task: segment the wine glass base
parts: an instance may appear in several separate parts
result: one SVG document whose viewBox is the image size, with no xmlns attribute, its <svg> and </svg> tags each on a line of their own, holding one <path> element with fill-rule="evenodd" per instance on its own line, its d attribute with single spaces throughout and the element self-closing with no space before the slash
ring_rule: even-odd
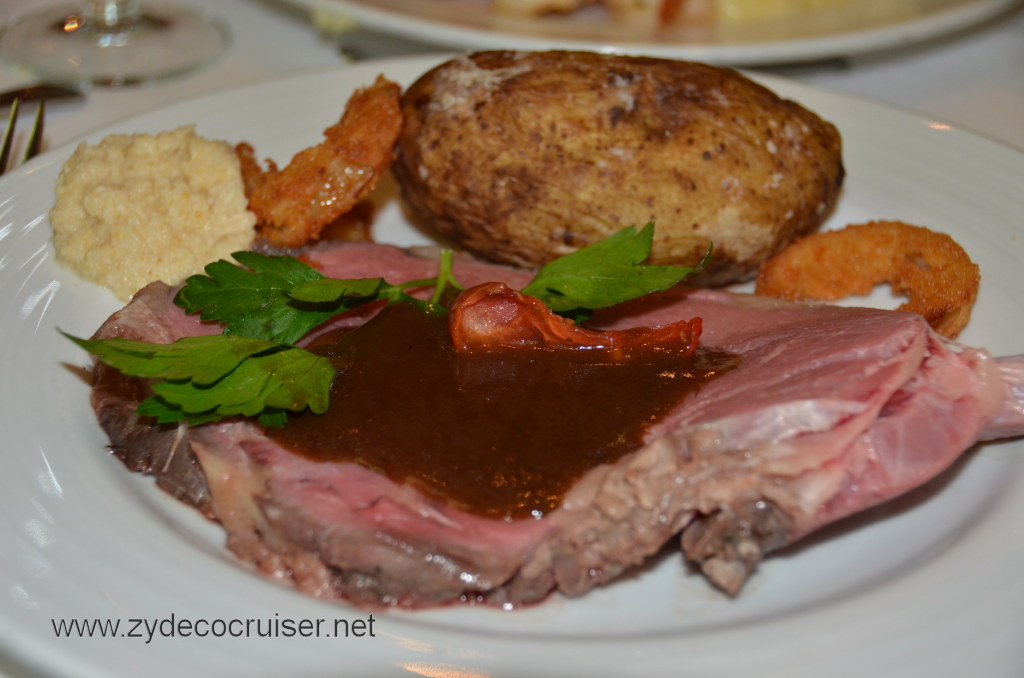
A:
<svg viewBox="0 0 1024 678">
<path fill-rule="evenodd" d="M 25 68 L 50 81 L 79 85 L 125 85 L 162 79 L 183 74 L 207 64 L 223 53 L 229 43 L 228 32 L 220 21 L 188 8 L 159 2 L 142 2 L 143 15 L 129 26 L 116 30 L 100 29 L 84 23 L 74 10 L 49 9 L 15 18 L 12 22 L 0 29 L 0 59 Z"/>
</svg>

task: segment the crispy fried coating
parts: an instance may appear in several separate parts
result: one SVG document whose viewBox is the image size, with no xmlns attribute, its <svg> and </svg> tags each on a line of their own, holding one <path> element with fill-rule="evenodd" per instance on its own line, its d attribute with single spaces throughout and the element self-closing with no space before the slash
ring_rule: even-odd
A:
<svg viewBox="0 0 1024 678">
<path fill-rule="evenodd" d="M 349 100 L 341 120 L 324 131 L 325 141 L 297 153 L 283 170 L 268 160 L 265 169 L 261 167 L 251 146 L 246 143 L 239 143 L 235 149 L 240 162 L 249 208 L 257 217 L 257 227 L 260 237 L 270 244 L 285 247 L 296 247 L 318 238 L 322 229 L 349 210 L 372 190 L 380 176 L 389 168 L 393 158 L 393 150 L 402 126 L 402 117 L 399 105 L 401 90 L 399 85 L 380 76 L 373 85 L 356 91 Z"/>
<path fill-rule="evenodd" d="M 894 294 L 906 296 L 908 301 L 897 308 L 921 314 L 937 332 L 949 338 L 955 338 L 968 322 L 980 283 L 979 269 L 960 245 L 948 235 L 898 221 L 875 221 L 867 223 L 850 225 L 840 230 L 815 233 L 796 242 L 766 261 L 760 268 L 756 281 L 756 294 L 793 300 L 815 299 L 833 301 L 849 296 L 869 294 L 877 285 L 888 283 Z"/>
</svg>

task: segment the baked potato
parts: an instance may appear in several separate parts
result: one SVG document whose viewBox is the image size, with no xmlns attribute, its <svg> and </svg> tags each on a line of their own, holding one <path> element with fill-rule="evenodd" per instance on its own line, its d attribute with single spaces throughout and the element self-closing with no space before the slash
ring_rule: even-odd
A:
<svg viewBox="0 0 1024 678">
<path fill-rule="evenodd" d="M 393 169 L 413 221 L 450 242 L 486 259 L 531 268 L 601 239 L 625 227 L 656 223 L 651 262 L 695 265 L 714 243 L 714 258 L 695 283 L 716 286 L 749 279 L 762 261 L 801 235 L 817 229 L 835 204 L 843 178 L 840 137 L 835 127 L 794 102 L 785 100 L 733 70 L 683 61 L 562 51 L 540 52 L 489 51 L 457 57 L 425 73 L 402 94 L 403 125 Z"/>
</svg>

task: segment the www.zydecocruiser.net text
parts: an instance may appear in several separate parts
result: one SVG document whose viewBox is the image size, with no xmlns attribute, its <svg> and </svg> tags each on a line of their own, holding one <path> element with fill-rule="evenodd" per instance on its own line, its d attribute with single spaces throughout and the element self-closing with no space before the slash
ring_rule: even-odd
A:
<svg viewBox="0 0 1024 678">
<path fill-rule="evenodd" d="M 163 618 L 55 618 L 50 620 L 54 635 L 59 638 L 125 638 L 144 641 L 147 645 L 157 639 L 176 638 L 372 638 L 376 636 L 374 614 L 356 618 L 295 618 L 276 614 L 272 616 L 252 618 L 196 618 L 180 617 L 173 613 Z"/>
</svg>

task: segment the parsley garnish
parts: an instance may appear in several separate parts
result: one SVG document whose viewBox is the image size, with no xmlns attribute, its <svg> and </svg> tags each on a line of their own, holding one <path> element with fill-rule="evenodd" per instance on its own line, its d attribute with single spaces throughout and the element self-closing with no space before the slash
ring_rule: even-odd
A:
<svg viewBox="0 0 1024 678">
<path fill-rule="evenodd" d="M 190 276 L 175 298 L 175 303 L 190 313 L 199 313 L 201 320 L 221 322 L 224 327 L 224 334 L 254 338 L 283 343 L 293 343 L 329 318 L 371 298 L 381 282 L 380 278 L 347 281 L 349 293 L 343 297 L 336 297 L 333 303 L 305 303 L 292 297 L 290 292 L 297 287 L 326 279 L 317 270 L 292 257 L 263 255 L 253 252 L 237 252 L 232 255 L 243 267 L 221 260 L 205 266 L 205 275 Z"/>
<path fill-rule="evenodd" d="M 427 312 L 442 312 L 447 309 L 441 304 L 448 291 L 460 291 L 464 288 L 455 279 L 452 269 L 452 250 L 441 250 L 439 257 L 439 275 L 429 279 L 408 281 L 397 285 L 388 284 L 379 278 L 354 280 L 335 279 L 323 277 L 299 284 L 290 290 L 289 295 L 295 302 L 326 304 L 344 304 L 346 299 L 353 294 L 387 300 L 390 303 L 406 302 L 417 306 Z M 433 286 L 434 292 L 427 301 L 408 295 L 407 290 Z M 361 286 L 358 291 L 354 291 L 353 285 L 358 284 L 366 284 L 365 292 Z M 368 284 L 370 281 L 374 282 L 371 290 Z"/>
<path fill-rule="evenodd" d="M 639 231 L 630 226 L 603 240 L 545 264 L 528 285 L 521 290 L 525 294 L 538 298 L 554 311 L 580 321 L 586 319 L 594 309 L 604 308 L 657 291 L 665 290 L 675 285 L 692 273 L 701 270 L 710 259 L 711 249 L 696 267 L 646 265 L 653 244 L 654 224 L 649 223 Z"/>
<path fill-rule="evenodd" d="M 260 339 L 221 335 L 186 337 L 168 345 L 117 338 L 98 340 L 87 340 L 65 335 L 77 344 L 127 376 L 155 378 L 152 388 L 155 394 L 141 403 L 138 412 L 164 423 L 186 420 L 194 425 L 235 415 L 260 417 L 261 424 L 273 426 L 284 424 L 284 410 L 299 411 L 308 407 L 314 413 L 326 412 L 330 384 L 336 371 L 329 360 L 301 349 Z"/>
<path fill-rule="evenodd" d="M 224 334 L 184 338 L 167 345 L 121 339 L 87 340 L 65 335 L 103 362 L 129 376 L 152 379 L 153 395 L 142 402 L 137 411 L 162 423 L 186 421 L 194 425 L 233 416 L 258 417 L 263 426 L 283 426 L 289 411 L 325 412 L 335 369 L 329 360 L 292 345 L 307 333 L 334 316 L 369 302 L 413 303 L 427 312 L 445 312 L 448 299 L 463 288 L 453 275 L 451 250 L 441 252 L 437 277 L 392 285 L 380 278 L 332 279 L 295 258 L 240 251 L 232 255 L 239 265 L 223 260 L 205 266 L 205 275 L 192 275 L 175 297 L 175 303 L 203 320 L 221 322 Z M 631 226 L 602 241 L 546 264 L 522 291 L 540 299 L 554 311 L 581 322 L 594 310 L 668 288 L 707 264 L 711 250 L 697 267 L 644 265 L 650 253 L 654 228 L 650 223 L 639 231 Z M 426 300 L 408 294 L 410 290 L 433 287 L 433 294 Z"/>
</svg>

